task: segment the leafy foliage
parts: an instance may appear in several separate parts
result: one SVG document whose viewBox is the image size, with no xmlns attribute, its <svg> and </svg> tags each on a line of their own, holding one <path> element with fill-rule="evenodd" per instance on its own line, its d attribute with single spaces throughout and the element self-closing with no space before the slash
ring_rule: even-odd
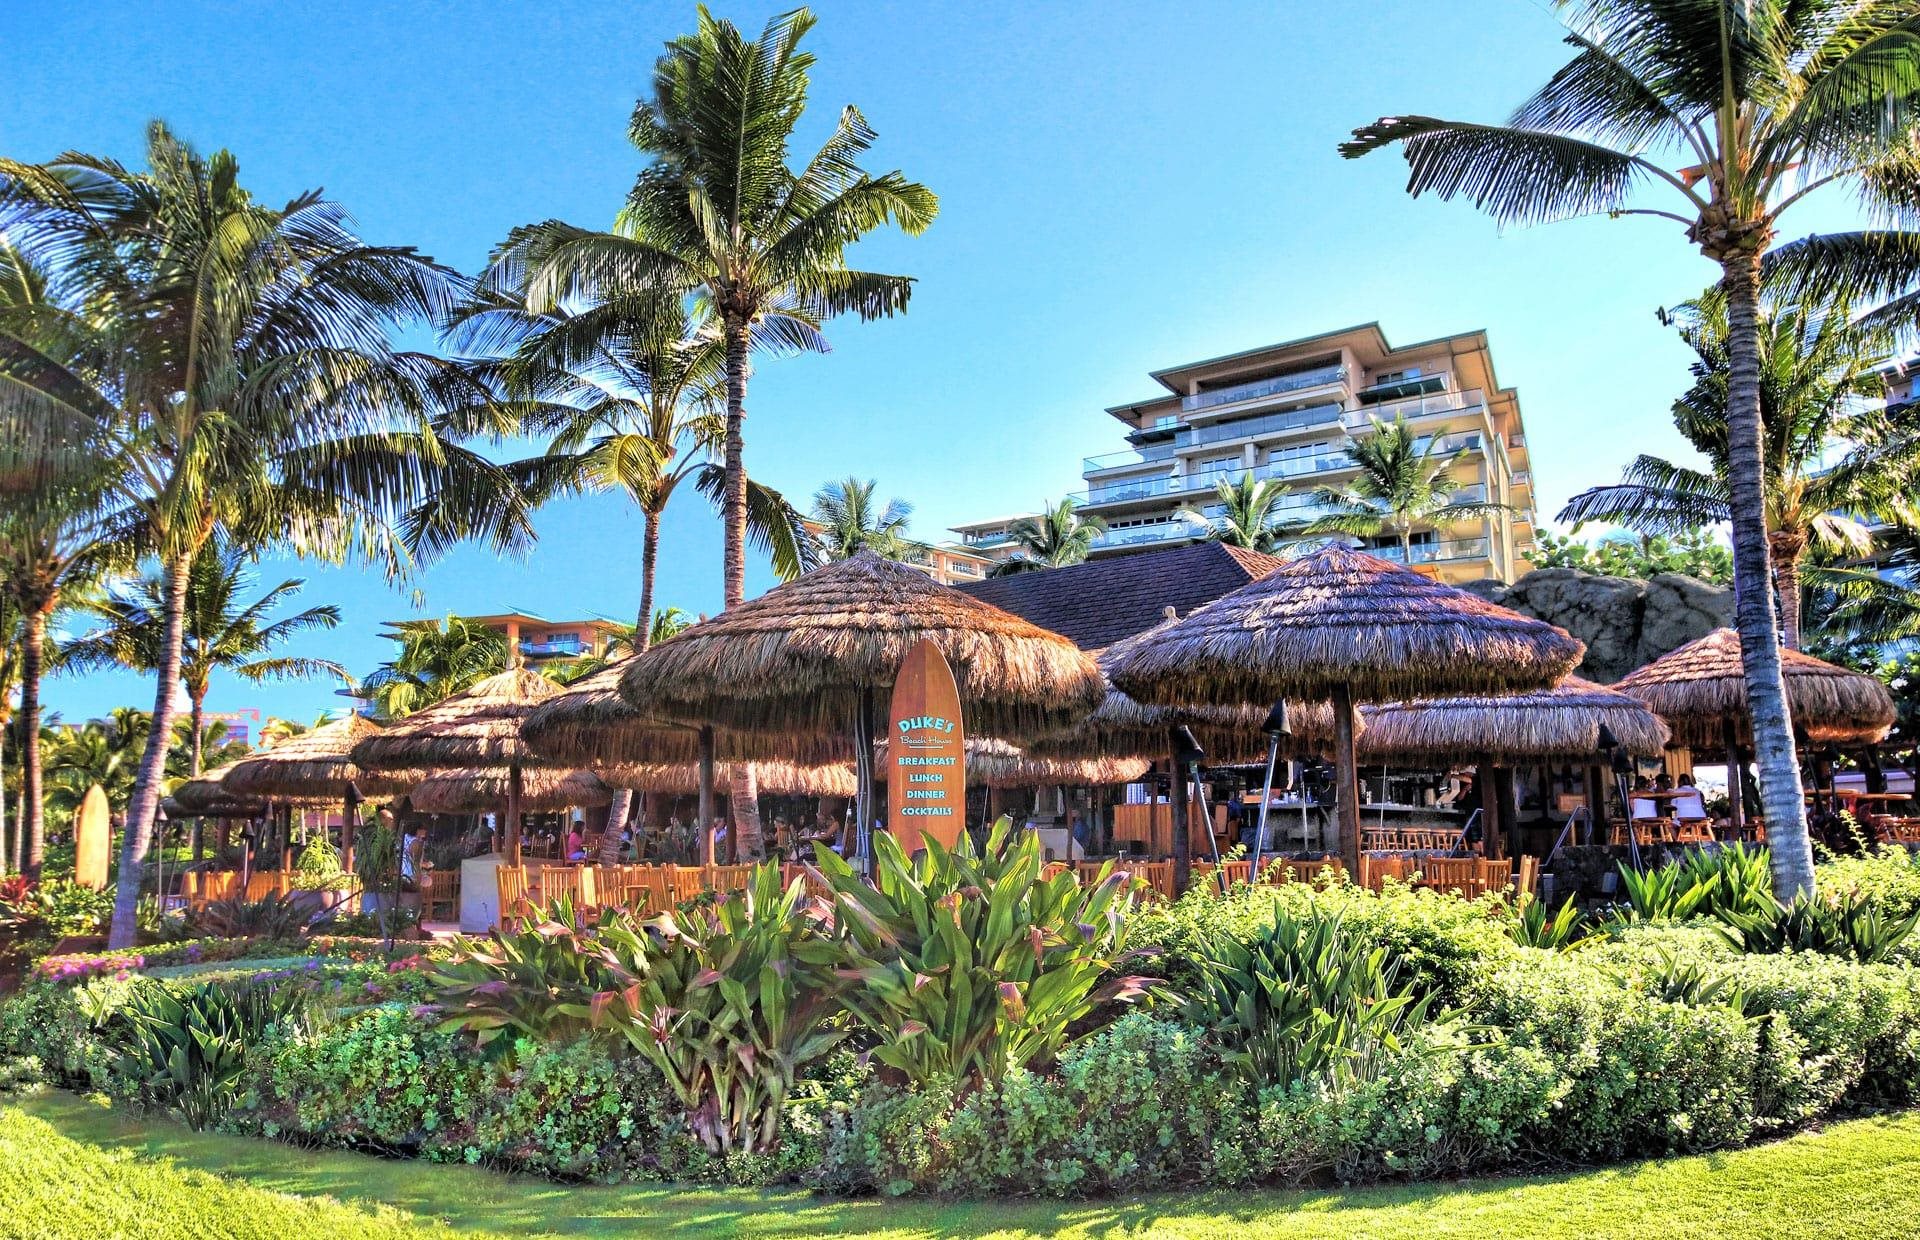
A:
<svg viewBox="0 0 1920 1240">
<path fill-rule="evenodd" d="M 564 897 L 513 931 L 495 930 L 484 943 L 467 944 L 429 974 L 448 1013 L 439 1028 L 474 1032 L 481 1047 L 494 1055 L 509 1052 L 520 1038 L 547 1044 L 583 1035 L 593 1026 L 589 1014 L 593 997 L 614 985 L 619 978 L 644 976 L 648 969 L 645 935 L 614 910 L 603 911 L 597 924 L 580 929 L 572 903 Z"/>
<path fill-rule="evenodd" d="M 247 1068 L 246 1055 L 272 1028 L 297 1018 L 305 999 L 296 989 L 261 986 L 231 988 L 208 984 L 177 990 L 159 982 L 139 986 L 111 1018 L 125 1026 L 129 1038 L 116 1066 L 122 1075 L 135 1083 L 135 1096 L 145 1103 L 170 1109 L 191 1127 L 203 1128 L 218 1120 L 233 1103 Z"/>
<path fill-rule="evenodd" d="M 980 851 L 966 834 L 952 852 L 929 838 L 919 859 L 909 859 L 889 833 L 875 835 L 876 873 L 870 886 L 840 857 L 816 845 L 819 870 L 833 891 L 835 921 L 842 945 L 846 1008 L 877 1041 L 873 1056 L 909 1080 L 999 1081 L 1011 1068 L 1046 1064 L 1069 1043 L 1076 1027 L 1104 1003 L 1130 1001 L 1144 994 L 1153 980 L 1120 972 L 1138 955 L 1127 948 L 1127 915 L 1132 906 L 1123 875 L 1109 872 L 1087 888 L 1070 872 L 1043 879 L 1039 838 L 1000 818 Z"/>
<path fill-rule="evenodd" d="M 179 933 L 184 938 L 262 938 L 276 940 L 295 940 L 306 925 L 309 914 L 288 897 L 271 893 L 256 899 L 236 897 L 211 902 L 186 910 Z"/>
<path fill-rule="evenodd" d="M 1766 849 L 1734 843 L 1710 852 L 1700 851 L 1646 872 L 1637 872 L 1622 864 L 1619 869 L 1623 891 L 1627 898 L 1627 918 L 1638 921 L 1685 920 L 1692 917 L 1737 915 L 1763 910 L 1773 903 L 1771 873 Z"/>
<path fill-rule="evenodd" d="M 1802 893 L 1789 903 L 1770 902 L 1770 906 L 1756 912 L 1724 911 L 1719 914 L 1726 923 L 1729 942 L 1749 953 L 1777 953 L 1785 951 L 1810 951 L 1842 956 L 1869 964 L 1883 961 L 1906 941 L 1920 922 L 1920 908 L 1902 917 L 1888 915 L 1871 896 L 1856 891 L 1830 894 Z"/>
<path fill-rule="evenodd" d="M 1544 902 L 1530 894 L 1523 897 L 1514 908 L 1507 924 L 1515 942 L 1526 947 L 1549 950 L 1567 950 L 1584 940 L 1587 930 L 1584 917 L 1577 906 L 1575 896 L 1569 896 L 1557 911 L 1549 912 Z"/>
<path fill-rule="evenodd" d="M 1733 573 L 1731 551 L 1704 529 L 1694 528 L 1673 533 L 1640 536 L 1612 535 L 1590 543 L 1573 536 L 1541 531 L 1537 537 L 1537 549 L 1527 557 L 1536 568 L 1568 568 L 1603 575 L 1644 580 L 1660 573 L 1681 573 L 1716 585 L 1731 585 Z"/>
</svg>

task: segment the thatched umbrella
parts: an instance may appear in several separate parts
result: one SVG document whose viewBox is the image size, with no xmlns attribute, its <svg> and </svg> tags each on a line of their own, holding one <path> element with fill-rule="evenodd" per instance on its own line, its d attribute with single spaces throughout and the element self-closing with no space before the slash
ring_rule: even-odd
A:
<svg viewBox="0 0 1920 1240">
<path fill-rule="evenodd" d="M 849 797 L 856 793 L 856 776 L 851 763 L 804 765 L 775 761 L 751 762 L 757 790 L 776 796 Z M 609 768 L 601 772 L 602 778 L 616 788 L 684 795 L 698 792 L 701 782 L 699 765 L 689 763 L 641 763 Z M 720 792 L 731 793 L 728 773 L 724 768 L 715 774 L 715 789 Z"/>
<path fill-rule="evenodd" d="M 559 692 L 559 686 L 535 672 L 518 667 L 482 680 L 464 692 L 422 710 L 358 742 L 351 751 L 352 760 L 360 766 L 375 769 L 443 769 L 451 767 L 504 767 L 507 772 L 504 793 L 507 864 L 520 863 L 520 794 L 524 769 L 534 756 L 520 734 L 520 725 L 533 708 Z"/>
<path fill-rule="evenodd" d="M 268 810 L 266 798 L 237 795 L 226 783 L 238 763 L 231 763 L 203 773 L 180 784 L 169 798 L 185 816 L 216 818 L 256 818 Z"/>
<path fill-rule="evenodd" d="M 612 789 L 592 772 L 530 767 L 520 773 L 517 793 L 508 787 L 514 777 L 512 768 L 478 767 L 436 771 L 414 786 L 409 797 L 415 809 L 435 814 L 466 814 L 488 812 L 513 794 L 523 812 L 546 812 L 572 808 L 604 808 L 612 799 Z"/>
<path fill-rule="evenodd" d="M 1614 687 L 1646 703 L 1669 724 L 1674 745 L 1705 749 L 1726 748 L 1730 799 L 1737 827 L 1744 816 L 1740 750 L 1752 747 L 1752 732 L 1738 632 L 1722 627 L 1626 675 Z M 1810 741 L 1831 744 L 1873 744 L 1886 737 L 1897 713 L 1889 691 L 1877 678 L 1841 667 L 1795 650 L 1780 651 L 1789 713 L 1795 730 Z"/>
<path fill-rule="evenodd" d="M 861 833 L 871 821 L 873 728 L 876 696 L 890 691 L 906 653 L 923 638 L 932 641 L 952 668 L 969 732 L 1018 739 L 1071 725 L 1099 704 L 1105 688 L 1096 664 L 1067 639 L 934 581 L 913 568 L 864 551 L 800 577 L 684 632 L 628 662 L 620 690 L 630 702 L 664 718 L 716 726 L 745 736 L 822 737 L 851 732 L 858 771 Z"/>
<path fill-rule="evenodd" d="M 1366 727 L 1357 744 L 1358 757 L 1382 763 L 1475 764 L 1483 790 L 1491 787 L 1494 797 L 1481 796 L 1487 840 L 1498 841 L 1503 827 L 1517 839 L 1518 821 L 1502 821 L 1510 812 L 1509 784 L 1512 767 L 1529 764 L 1578 763 L 1585 769 L 1589 813 L 1599 814 L 1599 780 L 1594 771 L 1602 755 L 1602 741 L 1631 756 L 1659 755 L 1668 742 L 1668 728 L 1645 704 L 1628 695 L 1571 675 L 1554 687 L 1507 695 L 1415 699 L 1362 706 L 1360 713 Z"/>
<path fill-rule="evenodd" d="M 350 715 L 274 744 L 234 763 L 226 785 L 235 794 L 275 798 L 322 798 L 339 801 L 343 805 L 341 855 L 342 867 L 352 873 L 355 822 L 358 803 L 365 791 L 355 784 L 364 774 L 349 756 L 354 744 L 381 732 L 379 725 L 359 715 Z"/>
<path fill-rule="evenodd" d="M 1584 645 L 1562 631 L 1371 555 L 1332 545 L 1285 563 L 1267 576 L 1199 608 L 1132 650 L 1109 671 L 1116 686 L 1145 702 L 1167 704 L 1259 705 L 1290 697 L 1333 703 L 1339 815 L 1349 872 L 1357 872 L 1360 816 L 1354 752 L 1355 700 L 1383 700 L 1452 694 L 1513 692 L 1551 685 L 1568 673 L 1584 652 Z"/>
<path fill-rule="evenodd" d="M 1145 757 L 1105 756 L 1060 757 L 1031 753 L 999 741 L 989 740 L 970 740 L 967 744 L 967 778 L 989 788 L 1047 787 L 1060 785 L 1093 786 L 1137 781 L 1151 768 L 1151 761 Z"/>
</svg>

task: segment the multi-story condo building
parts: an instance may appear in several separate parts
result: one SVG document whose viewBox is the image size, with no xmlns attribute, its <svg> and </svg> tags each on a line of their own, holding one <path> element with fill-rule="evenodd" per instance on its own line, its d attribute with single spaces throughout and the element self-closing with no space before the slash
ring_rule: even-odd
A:
<svg viewBox="0 0 1920 1240">
<path fill-rule="evenodd" d="M 1151 372 L 1166 392 L 1107 410 L 1124 428 L 1129 449 L 1084 459 L 1085 490 L 1072 497 L 1082 510 L 1108 523 L 1091 554 L 1099 557 L 1201 540 L 1220 513 L 1215 486 L 1247 475 L 1280 480 L 1290 488 L 1278 514 L 1283 521 L 1305 523 L 1325 513 L 1313 496 L 1320 486 L 1339 486 L 1355 472 L 1343 447 L 1372 432 L 1373 422 L 1404 418 L 1423 446 L 1439 438 L 1441 451 L 1459 453 L 1451 472 L 1462 481 L 1458 501 L 1490 501 L 1507 506 L 1488 517 L 1422 523 L 1413 533 L 1412 567 L 1452 582 L 1492 577 L 1510 581 L 1527 571 L 1534 531 L 1533 487 L 1517 393 L 1498 386 L 1486 336 L 1478 331 L 1400 347 L 1390 345 L 1376 322 L 1285 343 Z M 1005 556 L 1011 517 L 953 527 L 968 548 L 988 556 Z M 1360 540 L 1376 553 L 1399 561 L 1403 554 L 1396 534 Z"/>
<path fill-rule="evenodd" d="M 959 544 L 948 542 L 915 547 L 907 552 L 903 561 L 927 574 L 940 584 L 954 586 L 980 580 L 988 575 L 998 558 Z"/>
<path fill-rule="evenodd" d="M 516 650 L 527 664 L 532 665 L 546 660 L 576 658 L 604 653 L 610 640 L 620 632 L 621 626 L 609 620 L 598 618 L 554 622 L 529 613 L 511 612 L 463 617 L 467 622 L 503 633 L 511 650 Z M 397 622 L 388 622 L 391 629 Z M 398 632 L 392 634 L 398 640 Z"/>
</svg>

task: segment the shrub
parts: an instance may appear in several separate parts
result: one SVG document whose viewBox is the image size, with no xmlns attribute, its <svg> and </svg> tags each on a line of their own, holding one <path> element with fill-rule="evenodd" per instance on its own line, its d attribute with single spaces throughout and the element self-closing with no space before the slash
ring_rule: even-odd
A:
<svg viewBox="0 0 1920 1240">
<path fill-rule="evenodd" d="M 542 1042 L 568 1040 L 589 1032 L 592 996 L 622 983 L 613 962 L 621 962 L 628 977 L 646 973 L 643 936 L 621 915 L 610 910 L 589 930 L 576 929 L 572 905 L 563 902 L 512 931 L 495 931 L 485 942 L 463 944 L 450 959 L 428 973 L 448 1014 L 441 1028 L 474 1032 L 481 1047 L 494 1052 L 509 1051 L 520 1037 Z"/>
<path fill-rule="evenodd" d="M 72 986 L 32 980 L 0 1003 L 0 1058 L 9 1061 L 32 1060 L 51 1083 L 87 1090 L 119 1091 L 114 1088 L 115 1045 L 96 1019 L 124 1001 L 135 983 L 126 979 L 103 978 Z M 86 1003 L 79 1001 L 81 991 L 88 992 Z"/>
<path fill-rule="evenodd" d="M 245 1071 L 245 1057 L 250 1048 L 265 1038 L 272 1028 L 296 1020 L 305 1000 L 297 990 L 254 986 L 232 988 L 206 984 L 176 990 L 166 984 L 148 981 L 138 985 L 110 1017 L 127 1031 L 115 1065 L 120 1075 L 133 1084 L 134 1095 L 141 1103 L 167 1109 L 193 1128 L 204 1128 L 222 1116 L 232 1103 Z"/>
<path fill-rule="evenodd" d="M 1888 916 L 1871 895 L 1856 889 L 1828 894 L 1801 892 L 1789 905 L 1770 900 L 1765 908 L 1747 913 L 1722 911 L 1728 941 L 1745 952 L 1771 954 L 1789 950 L 1818 952 L 1870 963 L 1885 960 L 1907 940 L 1920 920 L 1920 907 L 1902 917 Z"/>
<path fill-rule="evenodd" d="M 181 936 L 185 938 L 261 938 L 288 942 L 298 938 L 308 919 L 308 913 L 287 897 L 276 894 L 269 894 L 254 900 L 238 897 L 211 902 L 187 910 L 181 924 Z"/>
<path fill-rule="evenodd" d="M 691 1129 L 708 1151 L 718 1154 L 766 1152 L 778 1147 L 782 1115 L 799 1068 L 825 1055 L 846 1031 L 830 1022 L 839 1014 L 836 946 L 823 934 L 798 877 L 783 891 L 776 863 L 757 867 L 748 888 L 709 905 L 690 905 L 647 923 L 658 939 L 644 950 L 644 974 L 614 963 L 616 986 L 569 1012 L 617 1033 L 660 1071 L 684 1106 Z"/>
<path fill-rule="evenodd" d="M 305 891 L 332 891 L 341 887 L 347 876 L 341 865 L 339 856 L 323 832 L 306 845 L 295 865 L 291 882 L 295 889 Z"/>
<path fill-rule="evenodd" d="M 1003 818 L 996 822 L 982 851 L 965 834 L 952 852 L 929 840 L 925 852 L 911 861 L 887 833 L 875 838 L 876 875 L 870 886 L 842 858 L 816 846 L 820 871 L 834 891 L 835 923 L 844 952 L 845 1005 L 877 1041 L 873 1057 L 910 1080 L 996 1081 L 1012 1068 L 1048 1063 L 1068 1044 L 1074 1027 L 1104 1003 L 1137 998 L 1153 980 L 1122 973 L 1139 954 L 1128 950 L 1126 878 L 1116 872 L 1085 888 L 1071 871 L 1043 879 L 1039 839 Z"/>
<path fill-rule="evenodd" d="M 1370 1074 L 1380 1054 L 1399 1050 L 1401 1033 L 1427 1023 L 1433 995 L 1418 996 L 1402 977 L 1400 960 L 1345 933 L 1339 915 L 1311 908 L 1299 916 L 1283 909 L 1272 923 L 1245 940 L 1223 935 L 1202 944 L 1197 966 L 1199 982 L 1182 1009 L 1185 1020 L 1208 1030 L 1224 1049 L 1226 1061 L 1255 1082 L 1287 1083 L 1305 1076 L 1323 1076 L 1343 1081 Z"/>
<path fill-rule="evenodd" d="M 655 1069 L 641 1059 L 610 1059 L 601 1048 L 585 1040 L 550 1045 L 530 1043 L 522 1047 L 474 1123 L 469 1143 L 480 1159 L 516 1170 L 560 1178 L 610 1182 L 659 1174 L 663 1134 L 684 1129 L 676 1102 Z"/>
<path fill-rule="evenodd" d="M 1618 867 L 1627 904 L 1625 918 L 1634 921 L 1681 921 L 1700 916 L 1740 916 L 1760 911 L 1773 903 L 1769 851 L 1735 842 L 1710 851 L 1700 850 L 1655 869 L 1637 872 L 1623 863 Z"/>
<path fill-rule="evenodd" d="M 1517 945 L 1548 950 L 1568 950 L 1585 940 L 1588 930 L 1585 919 L 1576 905 L 1576 896 L 1569 896 L 1557 912 L 1549 913 L 1544 902 L 1529 894 L 1522 897 L 1513 905 L 1505 926 Z"/>
<path fill-rule="evenodd" d="M 1870 855 L 1838 858 L 1823 862 L 1816 870 L 1819 890 L 1839 893 L 1856 892 L 1869 899 L 1888 918 L 1899 921 L 1920 908 L 1920 855 L 1898 845 L 1889 845 Z"/>
</svg>

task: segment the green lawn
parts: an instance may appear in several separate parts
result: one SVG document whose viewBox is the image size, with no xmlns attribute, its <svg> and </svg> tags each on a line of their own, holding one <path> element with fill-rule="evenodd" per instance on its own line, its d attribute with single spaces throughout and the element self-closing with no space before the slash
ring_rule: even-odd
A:
<svg viewBox="0 0 1920 1240">
<path fill-rule="evenodd" d="M 1302 1237 L 1497 1236 L 1897 1237 L 1915 1234 L 1911 1189 L 1920 1175 L 1920 1114 L 1857 1121 L 1761 1148 L 1575 1174 L 1415 1188 L 1140 1197 L 1086 1203 L 833 1201 L 794 1192 L 676 1191 L 645 1187 L 572 1187 L 463 1168 L 297 1149 L 277 1143 L 191 1133 L 167 1122 L 143 1121 L 64 1094 L 46 1092 L 0 1105 L 0 1236 L 55 1240 L 103 1237 L 260 1237 L 272 1240 L 438 1234 L 453 1237 L 666 1235 L 802 1237 L 830 1234 L 908 1237 L 1153 1235 Z"/>
</svg>

